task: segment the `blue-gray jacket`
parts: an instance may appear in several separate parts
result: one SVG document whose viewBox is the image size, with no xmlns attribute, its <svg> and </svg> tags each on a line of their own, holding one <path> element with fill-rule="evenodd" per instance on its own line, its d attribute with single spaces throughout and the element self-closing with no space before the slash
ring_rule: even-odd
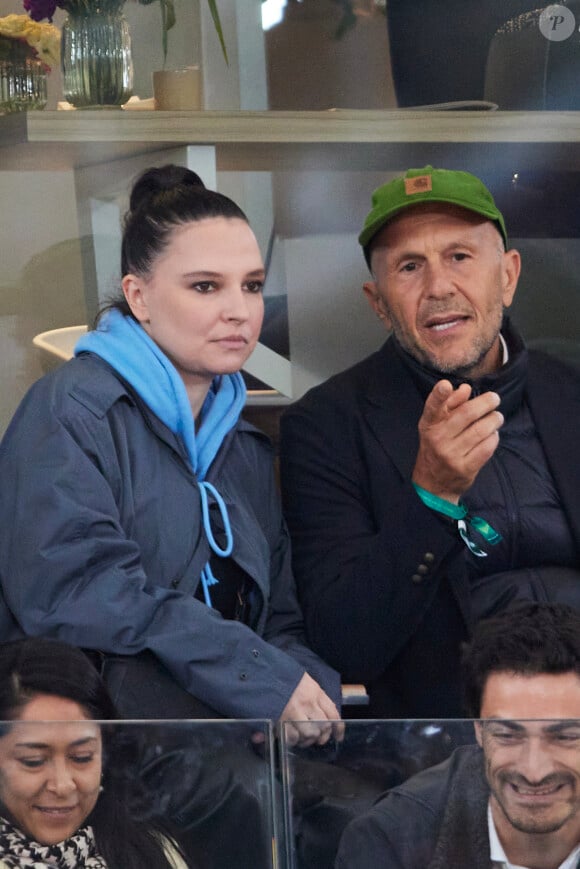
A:
<svg viewBox="0 0 580 869">
<path fill-rule="evenodd" d="M 291 571 L 288 538 L 280 510 L 267 437 L 242 420 L 226 438 L 206 478 L 216 486 L 227 504 L 234 538 L 233 558 L 253 580 L 251 627 L 225 619 L 194 597 L 202 568 L 211 553 L 202 529 L 198 488 L 181 442 L 145 405 L 102 359 L 85 353 L 38 381 L 23 400 L 0 445 L 0 583 L 0 638 L 6 640 L 25 635 L 52 636 L 86 648 L 130 656 L 147 649 L 160 659 L 182 687 L 227 717 L 278 718 L 306 669 L 337 702 L 339 678 L 305 645 L 302 620 Z"/>
</svg>

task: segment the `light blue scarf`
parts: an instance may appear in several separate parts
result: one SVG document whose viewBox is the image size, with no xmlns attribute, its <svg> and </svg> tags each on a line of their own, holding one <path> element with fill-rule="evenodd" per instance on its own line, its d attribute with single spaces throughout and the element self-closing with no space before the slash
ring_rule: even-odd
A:
<svg viewBox="0 0 580 869">
<path fill-rule="evenodd" d="M 96 330 L 89 332 L 77 342 L 73 353 L 91 352 L 105 360 L 128 382 L 151 410 L 184 444 L 193 470 L 198 478 L 204 529 L 211 548 L 220 557 L 229 557 L 233 548 L 233 539 L 226 506 L 218 491 L 205 478 L 226 434 L 235 426 L 245 403 L 246 391 L 243 379 L 240 373 L 215 377 L 201 410 L 201 424 L 196 434 L 193 416 L 184 383 L 172 363 L 142 327 L 131 317 L 125 316 L 115 308 L 102 317 Z M 219 546 L 212 532 L 209 514 L 208 495 L 213 497 L 220 510 L 226 534 L 226 544 L 223 548 Z M 216 583 L 208 562 L 203 569 L 201 577 L 206 605 L 211 606 L 209 586 Z"/>
</svg>

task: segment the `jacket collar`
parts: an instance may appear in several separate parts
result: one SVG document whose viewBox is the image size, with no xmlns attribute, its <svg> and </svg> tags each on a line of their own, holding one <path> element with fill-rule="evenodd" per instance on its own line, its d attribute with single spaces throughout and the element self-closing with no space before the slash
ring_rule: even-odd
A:
<svg viewBox="0 0 580 869">
<path fill-rule="evenodd" d="M 364 386 L 363 413 L 376 438 L 398 469 L 403 479 L 409 479 L 412 473 L 419 445 L 417 424 L 422 412 L 425 400 L 432 388 L 444 376 L 422 365 L 405 352 L 394 338 L 390 337 L 379 351 L 370 358 L 365 373 L 368 379 Z M 508 319 L 504 318 L 502 332 L 507 342 L 510 356 L 508 362 L 500 371 L 472 382 L 476 392 L 483 392 L 491 389 L 499 393 L 502 400 L 501 409 L 506 417 L 515 411 L 522 403 L 527 377 L 528 353 L 521 338 Z M 455 379 L 454 385 L 468 381 Z"/>
<path fill-rule="evenodd" d="M 394 340 L 390 337 L 381 349 L 368 360 L 370 364 L 365 371 L 367 378 L 361 398 L 363 405 L 363 414 L 378 442 L 394 463 L 404 479 L 410 479 L 419 445 L 417 423 L 422 411 L 424 399 L 419 389 L 395 349 Z"/>
<path fill-rule="evenodd" d="M 399 356 L 410 372 L 425 400 L 438 381 L 445 377 L 456 388 L 462 383 L 468 383 L 472 388 L 472 395 L 478 395 L 490 391 L 497 392 L 501 398 L 501 411 L 506 418 L 511 415 L 521 406 L 526 382 L 528 355 L 523 340 L 506 315 L 502 324 L 501 331 L 508 348 L 509 356 L 507 363 L 497 371 L 476 379 L 443 374 L 422 364 L 403 349 L 393 337 L 393 345 Z"/>
</svg>

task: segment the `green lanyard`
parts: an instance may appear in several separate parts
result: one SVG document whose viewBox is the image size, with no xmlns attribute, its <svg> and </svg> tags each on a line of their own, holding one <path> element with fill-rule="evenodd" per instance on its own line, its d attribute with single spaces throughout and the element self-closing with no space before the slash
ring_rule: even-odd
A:
<svg viewBox="0 0 580 869">
<path fill-rule="evenodd" d="M 479 557 L 486 557 L 487 553 L 477 545 L 469 535 L 467 525 L 475 530 L 491 545 L 495 545 L 502 540 L 501 535 L 483 518 L 476 516 L 470 516 L 467 506 L 460 504 L 454 504 L 435 495 L 413 483 L 414 488 L 425 505 L 431 509 L 457 521 L 459 533 L 464 542 L 473 554 Z"/>
</svg>

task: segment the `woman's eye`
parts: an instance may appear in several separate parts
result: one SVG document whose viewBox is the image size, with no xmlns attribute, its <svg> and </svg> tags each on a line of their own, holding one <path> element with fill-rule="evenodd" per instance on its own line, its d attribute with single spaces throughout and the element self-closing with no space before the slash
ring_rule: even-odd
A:
<svg viewBox="0 0 580 869">
<path fill-rule="evenodd" d="M 25 767 L 31 769 L 35 769 L 41 767 L 44 762 L 44 758 L 19 758 L 19 762 Z"/>
<path fill-rule="evenodd" d="M 215 288 L 215 284 L 210 281 L 202 281 L 194 284 L 193 287 L 196 291 L 203 294 L 212 292 Z"/>
<path fill-rule="evenodd" d="M 94 754 L 83 754 L 81 755 L 74 755 L 70 757 L 72 761 L 77 764 L 88 764 L 92 762 L 94 758 Z"/>
<path fill-rule="evenodd" d="M 263 281 L 256 280 L 254 281 L 250 281 L 246 283 L 245 288 L 248 292 L 253 293 L 260 293 L 263 289 Z"/>
</svg>

